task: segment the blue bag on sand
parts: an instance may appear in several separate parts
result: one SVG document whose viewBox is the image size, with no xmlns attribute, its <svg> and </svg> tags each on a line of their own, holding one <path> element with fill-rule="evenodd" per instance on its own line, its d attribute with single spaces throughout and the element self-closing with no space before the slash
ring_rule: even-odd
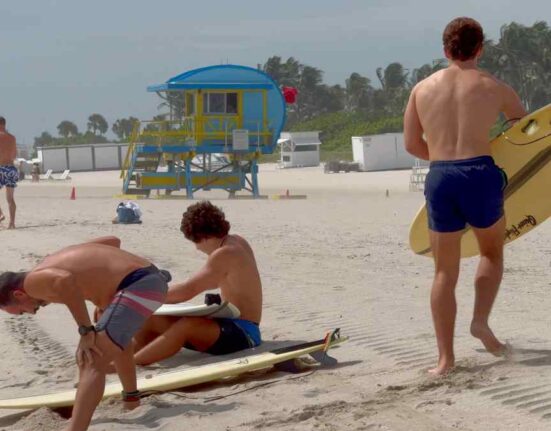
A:
<svg viewBox="0 0 551 431">
<path fill-rule="evenodd" d="M 141 223 L 140 217 L 137 213 L 134 208 L 130 207 L 125 204 L 121 202 L 117 208 L 117 219 L 118 223 L 125 224 Z"/>
</svg>

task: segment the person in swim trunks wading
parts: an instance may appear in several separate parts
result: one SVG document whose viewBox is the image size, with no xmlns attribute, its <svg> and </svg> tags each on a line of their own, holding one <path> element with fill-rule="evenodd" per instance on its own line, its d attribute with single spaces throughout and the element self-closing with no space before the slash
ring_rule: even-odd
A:
<svg viewBox="0 0 551 431">
<path fill-rule="evenodd" d="M 82 431 L 87 429 L 94 411 L 104 392 L 106 371 L 113 360 L 122 385 L 124 406 L 129 410 L 140 405 L 133 354 L 132 338 L 152 313 L 164 303 L 170 279 L 170 273 L 158 269 L 147 260 L 120 249 L 120 240 L 115 237 L 103 237 L 86 243 L 67 247 L 46 257 L 38 266 L 28 272 L 5 272 L 0 275 L 0 308 L 11 314 L 34 314 L 43 306 L 53 303 L 65 304 L 69 309 L 76 323 L 75 328 L 81 336 L 76 354 L 79 370 L 79 382 L 72 416 L 66 431 Z M 97 325 L 93 326 L 85 303 L 86 299 L 105 311 Z"/>
<path fill-rule="evenodd" d="M 425 185 L 425 194 L 428 213 L 431 245 L 435 266 L 435 274 L 431 294 L 431 307 L 439 354 L 438 365 L 429 372 L 438 375 L 447 374 L 455 365 L 453 341 L 456 312 L 455 288 L 459 274 L 461 237 L 468 223 L 476 236 L 480 251 L 480 259 L 475 279 L 475 302 L 470 334 L 481 340 L 488 352 L 498 355 L 504 354 L 506 348 L 496 337 L 489 326 L 488 320 L 503 275 L 503 249 L 505 229 L 503 190 L 506 185 L 506 177 L 491 156 L 489 141 L 490 130 L 501 112 L 509 119 L 518 119 L 527 114 L 518 96 L 512 88 L 477 67 L 477 62 L 482 54 L 484 37 L 480 23 L 470 18 L 462 17 L 452 20 L 445 29 L 443 36 L 444 52 L 449 61 L 448 67 L 431 75 L 413 88 L 404 117 L 405 147 L 412 155 L 431 162 Z"/>
<path fill-rule="evenodd" d="M 186 282 L 171 285 L 167 295 L 167 303 L 185 302 L 210 289 L 220 288 L 222 299 L 235 305 L 241 312 L 240 319 L 228 319 L 191 317 L 151 316 L 140 332 L 135 337 L 136 345 L 135 364 L 146 365 L 167 358 L 175 354 L 183 347 L 216 355 L 225 354 L 257 346 L 262 342 L 259 326 L 262 309 L 262 286 L 253 251 L 247 241 L 239 235 L 229 234 L 230 226 L 221 210 L 206 200 L 190 206 L 183 215 L 181 229 L 187 239 L 193 242 L 198 250 L 208 255 L 207 263 Z"/>
</svg>

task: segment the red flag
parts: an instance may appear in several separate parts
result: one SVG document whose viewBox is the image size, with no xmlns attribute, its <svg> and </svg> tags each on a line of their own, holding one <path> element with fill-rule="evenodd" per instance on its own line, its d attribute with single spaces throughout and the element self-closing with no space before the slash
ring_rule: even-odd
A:
<svg viewBox="0 0 551 431">
<path fill-rule="evenodd" d="M 286 103 L 291 104 L 295 103 L 298 93 L 297 88 L 284 86 L 282 88 L 282 92 Z"/>
</svg>

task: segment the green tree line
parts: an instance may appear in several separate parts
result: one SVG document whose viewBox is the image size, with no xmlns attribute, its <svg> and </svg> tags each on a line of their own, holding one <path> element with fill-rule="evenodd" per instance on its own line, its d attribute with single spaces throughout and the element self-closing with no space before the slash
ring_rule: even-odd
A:
<svg viewBox="0 0 551 431">
<path fill-rule="evenodd" d="M 54 136 L 45 130 L 40 136 L 34 138 L 34 147 L 77 145 L 82 145 L 100 143 L 105 143 L 109 141 L 105 135 L 109 129 L 109 125 L 106 119 L 100 114 L 94 112 L 88 118 L 86 131 L 82 133 L 79 131 L 77 125 L 71 121 L 66 120 L 61 121 L 57 126 L 57 130 L 58 136 Z M 131 117 L 118 119 L 111 125 L 111 130 L 120 142 L 127 142 L 135 126 L 139 121 L 136 117 Z"/>
</svg>

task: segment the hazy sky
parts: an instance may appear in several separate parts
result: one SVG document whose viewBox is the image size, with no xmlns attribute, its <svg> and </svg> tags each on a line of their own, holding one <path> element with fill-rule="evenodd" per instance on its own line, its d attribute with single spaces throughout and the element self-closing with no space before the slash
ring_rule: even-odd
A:
<svg viewBox="0 0 551 431">
<path fill-rule="evenodd" d="M 22 0 L 18 2 L 3 0 L 0 4 L 0 115 L 7 117 L 9 130 L 16 135 L 20 143 L 30 145 L 43 130 L 57 136 L 56 126 L 63 120 L 72 120 L 83 132 L 89 115 L 96 112 L 105 116 L 110 125 L 116 119 L 131 115 L 147 120 L 156 114 L 160 101 L 155 94 L 146 92 L 147 85 L 163 82 L 172 76 L 193 68 L 228 62 L 256 67 L 275 54 L 285 59 L 292 55 L 302 63 L 317 67 L 325 72 L 324 79 L 327 84 L 342 84 L 352 71 L 368 76 L 376 83 L 375 70 L 397 60 L 410 70 L 441 56 L 441 33 L 448 20 L 461 15 L 472 16 L 481 22 L 488 37 L 498 39 L 501 25 L 515 21 L 528 26 L 541 19 L 551 23 L 551 0 L 416 0 L 281 0 L 270 2 L 262 0 L 217 0 L 207 1 L 161 0 L 155 1 L 131 0 Z"/>
</svg>

